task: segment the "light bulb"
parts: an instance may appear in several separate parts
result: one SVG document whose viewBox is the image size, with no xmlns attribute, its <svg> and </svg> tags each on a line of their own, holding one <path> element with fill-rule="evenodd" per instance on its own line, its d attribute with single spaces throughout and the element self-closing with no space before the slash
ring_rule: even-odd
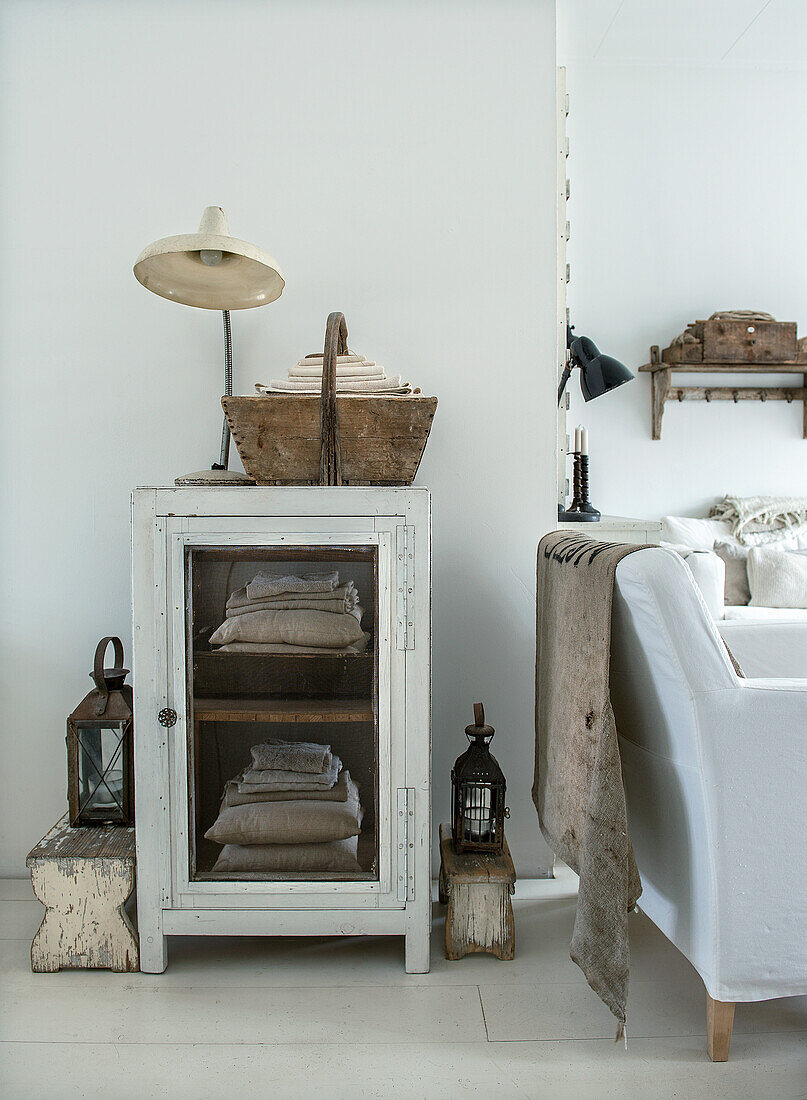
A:
<svg viewBox="0 0 807 1100">
<path fill-rule="evenodd" d="M 200 257 L 203 263 L 208 266 L 216 266 L 221 262 L 223 254 L 221 250 L 208 250 L 204 249 L 200 251 Z"/>
</svg>

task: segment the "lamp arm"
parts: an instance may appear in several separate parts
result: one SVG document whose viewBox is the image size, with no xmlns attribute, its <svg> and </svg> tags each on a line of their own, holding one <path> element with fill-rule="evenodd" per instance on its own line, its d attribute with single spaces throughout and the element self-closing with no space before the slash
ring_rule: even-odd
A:
<svg viewBox="0 0 807 1100">
<path fill-rule="evenodd" d="M 568 358 L 563 370 L 558 388 L 558 394 L 557 403 L 559 408 L 564 391 L 571 375 L 574 364 L 572 360 Z"/>
</svg>

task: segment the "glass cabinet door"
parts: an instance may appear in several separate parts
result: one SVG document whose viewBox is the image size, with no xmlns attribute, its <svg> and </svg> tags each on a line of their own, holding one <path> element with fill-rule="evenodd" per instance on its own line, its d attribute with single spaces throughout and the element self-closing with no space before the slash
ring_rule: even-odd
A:
<svg viewBox="0 0 807 1100">
<path fill-rule="evenodd" d="M 371 881 L 379 879 L 379 549 L 377 545 L 215 545 L 185 544 L 184 549 L 188 826 L 189 881 L 194 882 L 237 881 Z"/>
</svg>

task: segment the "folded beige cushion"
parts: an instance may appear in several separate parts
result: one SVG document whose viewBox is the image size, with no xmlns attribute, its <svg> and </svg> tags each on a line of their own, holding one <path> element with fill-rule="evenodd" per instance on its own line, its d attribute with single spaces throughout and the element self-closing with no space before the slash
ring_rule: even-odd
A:
<svg viewBox="0 0 807 1100">
<path fill-rule="evenodd" d="M 332 788 L 324 790 L 273 790 L 265 791 L 246 788 L 240 793 L 237 786 L 243 777 L 243 772 L 225 785 L 223 806 L 238 806 L 258 802 L 272 802 L 296 800 L 323 800 L 341 802 L 347 801 L 350 776 L 348 771 L 343 770 Z"/>
<path fill-rule="evenodd" d="M 226 844 L 213 868 L 213 872 L 255 872 L 312 873 L 333 872 L 356 873 L 361 870 L 357 857 L 358 836 L 326 843 L 284 845 L 284 844 L 242 846 L 237 844 Z"/>
<path fill-rule="evenodd" d="M 326 648 L 340 648 L 354 644 L 364 636 L 358 620 L 351 614 L 335 614 L 321 611 L 303 610 L 274 611 L 263 610 L 226 619 L 213 634 L 210 639 L 211 644 L 225 644 L 239 641 L 255 643 L 284 643 L 297 646 L 316 646 Z"/>
<path fill-rule="evenodd" d="M 714 552 L 725 562 L 725 604 L 731 606 L 743 606 L 748 604 L 751 597 L 747 568 L 747 563 L 749 548 L 741 545 L 717 540 L 714 545 Z"/>
<path fill-rule="evenodd" d="M 237 806 L 223 806 L 216 821 L 205 834 L 206 838 L 221 844 L 260 845 L 317 843 L 333 841 L 357 835 L 360 831 L 361 814 L 357 787 L 351 779 L 348 786 L 348 797 L 345 802 L 305 800 L 253 803 Z"/>
<path fill-rule="evenodd" d="M 355 655 L 365 651 L 371 635 L 365 632 L 362 637 L 353 645 L 341 647 L 300 646 L 281 643 L 231 642 L 220 647 L 216 652 L 233 652 L 257 655 L 264 654 L 281 654 L 298 655 L 314 654 L 335 656 L 344 655 Z"/>
</svg>

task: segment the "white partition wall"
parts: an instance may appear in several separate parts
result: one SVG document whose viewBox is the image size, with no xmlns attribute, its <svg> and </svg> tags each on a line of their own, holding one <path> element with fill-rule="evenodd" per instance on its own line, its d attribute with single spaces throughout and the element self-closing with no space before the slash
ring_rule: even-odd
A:
<svg viewBox="0 0 807 1100">
<path fill-rule="evenodd" d="M 473 701 L 482 698 L 497 733 L 493 747 L 510 782 L 508 837 L 522 877 L 549 865 L 530 798 L 533 745 L 534 561 L 536 541 L 555 524 L 556 210 L 554 3 L 549 0 L 440 0 L 426 5 L 405 0 L 132 2 L 7 0 L 1 6 L 0 230 L 4 247 L 0 324 L 4 408 L 0 550 L 3 560 L 1 670 L 5 720 L 0 737 L 7 759 L 17 759 L 23 737 L 27 766 L 6 771 L 0 803 L 0 873 L 23 875 L 25 853 L 63 811 L 65 800 L 64 718 L 86 692 L 91 658 L 100 636 L 118 633 L 130 654 L 129 495 L 134 485 L 164 484 L 217 458 L 220 420 L 221 317 L 159 299 L 138 285 L 130 269 L 141 248 L 158 237 L 194 230 L 205 204 L 223 205 L 233 234 L 266 248 L 280 263 L 288 283 L 277 303 L 232 315 L 236 393 L 283 374 L 301 355 L 321 349 L 327 313 L 344 310 L 354 347 L 440 400 L 417 484 L 431 488 L 433 509 L 433 637 L 434 819 L 447 820 L 450 766 L 463 747 Z"/>
</svg>

